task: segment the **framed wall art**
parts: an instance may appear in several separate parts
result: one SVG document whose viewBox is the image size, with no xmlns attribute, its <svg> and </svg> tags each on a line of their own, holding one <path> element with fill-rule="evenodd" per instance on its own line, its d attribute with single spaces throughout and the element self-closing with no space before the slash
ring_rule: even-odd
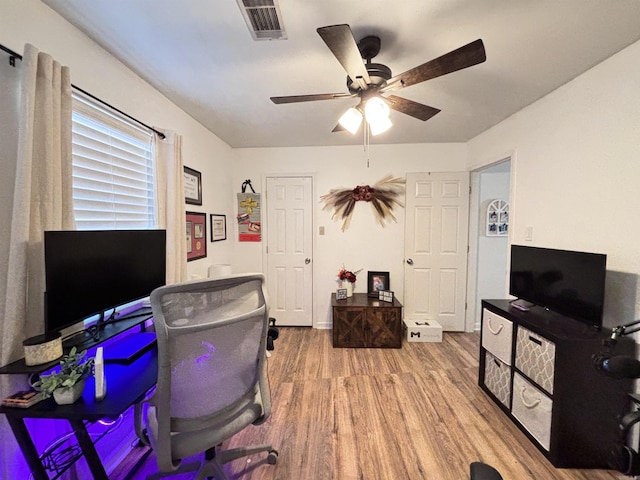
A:
<svg viewBox="0 0 640 480">
<path fill-rule="evenodd" d="M 390 283 L 389 272 L 375 271 L 368 271 L 368 296 L 379 298 L 379 291 L 390 290 Z"/>
<path fill-rule="evenodd" d="M 211 242 L 226 240 L 227 236 L 226 229 L 226 215 L 216 214 L 210 214 L 210 220 Z"/>
<path fill-rule="evenodd" d="M 497 199 L 490 202 L 487 208 L 487 221 L 486 236 L 508 236 L 509 212 L 509 202 Z"/>
<path fill-rule="evenodd" d="M 206 217 L 205 213 L 191 212 L 186 212 L 186 230 L 187 252 L 187 261 L 190 261 L 206 257 L 207 256 L 206 247 Z"/>
<path fill-rule="evenodd" d="M 185 201 L 187 204 L 198 205 L 202 205 L 202 182 L 201 173 L 184 165 L 184 187 Z"/>
</svg>

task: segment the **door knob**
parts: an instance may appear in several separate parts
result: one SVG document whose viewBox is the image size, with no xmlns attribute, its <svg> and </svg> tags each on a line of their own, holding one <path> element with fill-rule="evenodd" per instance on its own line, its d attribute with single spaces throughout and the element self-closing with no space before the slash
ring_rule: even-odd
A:
<svg viewBox="0 0 640 480">
<path fill-rule="evenodd" d="M 311 263 L 311 259 L 310 258 L 306 258 L 305 260 L 305 264 L 307 264 Z"/>
<path fill-rule="evenodd" d="M 409 265 L 413 265 L 414 262 L 413 261 L 411 258 L 408 258 L 406 261 L 407 264 Z"/>
</svg>

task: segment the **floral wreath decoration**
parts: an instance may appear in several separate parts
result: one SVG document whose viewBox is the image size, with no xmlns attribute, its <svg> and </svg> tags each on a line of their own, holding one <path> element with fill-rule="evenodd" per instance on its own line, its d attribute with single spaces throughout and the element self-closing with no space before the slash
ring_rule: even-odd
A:
<svg viewBox="0 0 640 480">
<path fill-rule="evenodd" d="M 390 219 L 397 223 L 393 210 L 395 206 L 405 207 L 399 198 L 405 192 L 405 180 L 399 177 L 395 178 L 391 175 L 387 175 L 372 186 L 366 185 L 359 185 L 352 189 L 333 189 L 319 198 L 325 203 L 323 210 L 333 209 L 332 220 L 337 218 L 343 220 L 341 230 L 345 231 L 349 226 L 356 202 L 365 201 L 371 204 L 377 221 L 383 228 L 386 220 Z"/>
</svg>

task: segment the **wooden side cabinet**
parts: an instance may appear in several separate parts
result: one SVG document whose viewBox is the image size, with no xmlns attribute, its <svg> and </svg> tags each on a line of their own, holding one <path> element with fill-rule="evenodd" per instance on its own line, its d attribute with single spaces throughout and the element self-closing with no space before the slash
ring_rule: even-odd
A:
<svg viewBox="0 0 640 480">
<path fill-rule="evenodd" d="M 382 302 L 375 298 L 370 298 L 364 293 L 356 293 L 350 298 L 337 300 L 335 294 L 332 294 L 333 338 L 333 347 L 380 348 L 401 348 L 402 342 L 402 305 L 395 297 L 393 303 Z"/>
</svg>

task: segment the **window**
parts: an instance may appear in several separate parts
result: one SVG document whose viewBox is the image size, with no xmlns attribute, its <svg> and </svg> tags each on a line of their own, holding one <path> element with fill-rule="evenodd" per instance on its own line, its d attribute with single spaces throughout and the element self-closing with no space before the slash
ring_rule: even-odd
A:
<svg viewBox="0 0 640 480">
<path fill-rule="evenodd" d="M 155 203 L 153 148 L 151 133 L 93 101 L 74 93 L 73 98 L 72 131 L 73 181 L 73 198 L 77 230 L 142 229 L 155 228 Z"/>
</svg>

